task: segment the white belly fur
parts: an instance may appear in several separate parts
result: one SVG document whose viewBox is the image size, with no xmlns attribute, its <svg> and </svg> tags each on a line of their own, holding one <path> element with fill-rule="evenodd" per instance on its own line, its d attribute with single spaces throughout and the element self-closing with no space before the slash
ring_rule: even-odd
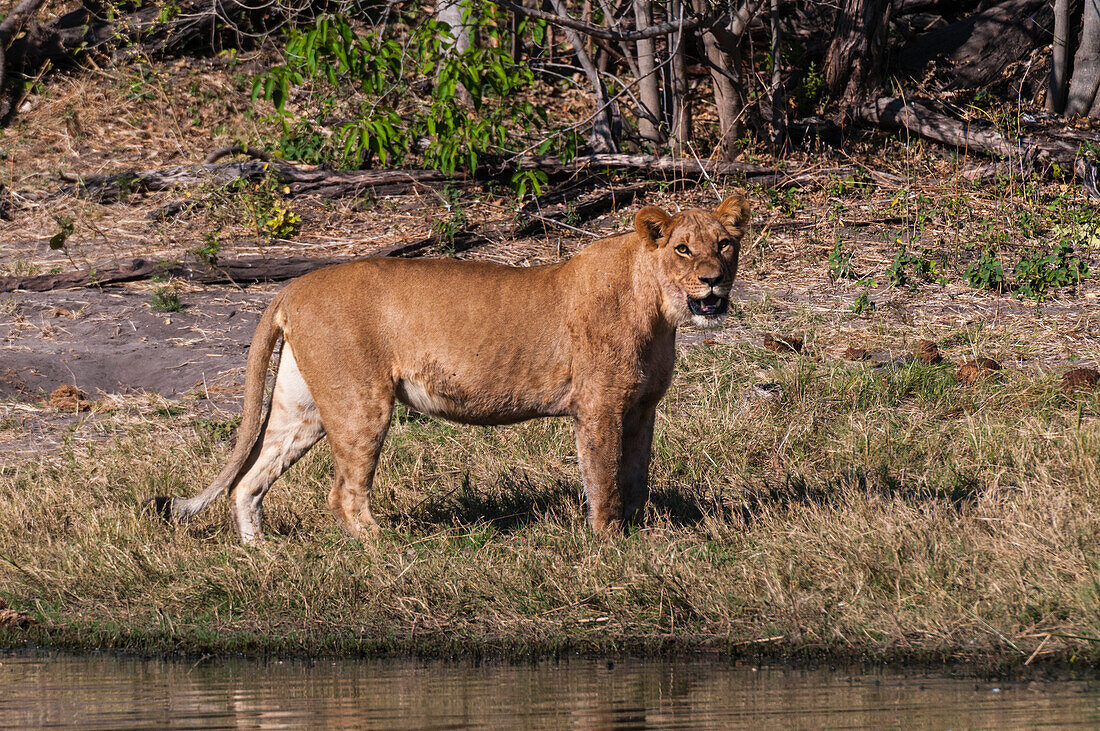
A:
<svg viewBox="0 0 1100 731">
<path fill-rule="evenodd" d="M 397 384 L 396 395 L 401 401 L 410 407 L 426 415 L 439 416 L 446 415 L 452 405 L 445 399 L 429 391 L 424 384 L 414 381 L 403 379 Z"/>
</svg>

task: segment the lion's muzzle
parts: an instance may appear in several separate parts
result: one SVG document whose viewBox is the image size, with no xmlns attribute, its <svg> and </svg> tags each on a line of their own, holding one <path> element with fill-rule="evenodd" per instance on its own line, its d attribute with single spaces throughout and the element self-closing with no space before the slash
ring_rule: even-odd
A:
<svg viewBox="0 0 1100 731">
<path fill-rule="evenodd" d="M 701 298 L 694 298 L 688 297 L 687 301 L 689 309 L 693 315 L 710 318 L 719 317 L 727 313 L 729 303 L 728 292 L 726 296 L 721 296 L 713 291 L 711 293 Z"/>
</svg>

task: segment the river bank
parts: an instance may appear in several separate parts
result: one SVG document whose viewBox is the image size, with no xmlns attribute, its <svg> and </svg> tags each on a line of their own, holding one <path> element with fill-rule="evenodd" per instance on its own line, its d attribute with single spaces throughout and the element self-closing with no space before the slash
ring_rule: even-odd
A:
<svg viewBox="0 0 1100 731">
<path fill-rule="evenodd" d="M 58 458 L 0 465 L 0 599 L 34 619 L 31 628 L 0 631 L 0 647 L 33 643 L 75 649 L 120 649 L 138 652 L 535 657 L 564 654 L 715 655 L 967 663 L 986 668 L 1092 664 L 1099 658 L 1100 590 L 1095 573 L 1100 551 L 1100 406 L 1096 392 L 1061 393 L 1056 372 L 1012 369 L 968 387 L 958 382 L 955 365 L 897 361 L 887 366 L 834 359 L 810 341 L 804 354 L 770 352 L 754 345 L 706 344 L 682 348 L 676 383 L 658 418 L 651 505 L 643 531 L 604 541 L 587 532 L 571 431 L 563 420 L 549 420 L 500 429 L 461 427 L 399 412 L 375 484 L 375 504 L 387 530 L 378 542 L 363 544 L 342 534 L 325 508 L 332 459 L 323 443 L 277 484 L 266 502 L 268 543 L 256 549 L 237 546 L 224 500 L 186 526 L 170 527 L 142 512 L 141 503 L 153 494 L 188 494 L 211 479 L 225 456 L 233 423 L 175 413 L 100 421 L 104 439 L 71 442 Z M 969 328 L 941 340 L 944 353 L 989 351 L 1009 364 L 1012 348 L 995 328 Z"/>
</svg>

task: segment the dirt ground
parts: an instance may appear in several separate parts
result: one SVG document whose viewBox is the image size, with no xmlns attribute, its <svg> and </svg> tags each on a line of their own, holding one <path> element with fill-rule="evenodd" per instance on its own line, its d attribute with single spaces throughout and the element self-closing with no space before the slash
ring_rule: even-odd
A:
<svg viewBox="0 0 1100 731">
<path fill-rule="evenodd" d="M 1088 213 L 1089 202 L 1068 183 L 973 185 L 958 175 L 966 162 L 914 142 L 867 135 L 842 156 L 799 153 L 784 161 L 752 159 L 810 173 L 825 166 L 858 164 L 888 173 L 884 178 L 837 181 L 808 175 L 806 184 L 780 191 L 753 188 L 754 225 L 742 248 L 737 304 L 724 329 L 711 334 L 684 330 L 682 341 L 761 342 L 765 333 L 793 333 L 805 338 L 807 357 L 839 359 L 848 346 L 868 349 L 882 363 L 904 357 L 920 338 L 931 338 L 954 362 L 985 354 L 1006 366 L 1044 374 L 1100 362 L 1100 325 L 1095 314 L 1100 285 L 1095 276 L 1040 303 L 968 286 L 960 273 L 991 240 L 1010 258 L 1065 234 L 1067 210 Z M 626 229 L 640 205 L 658 205 L 670 210 L 711 205 L 738 186 L 736 181 L 661 180 L 630 206 L 518 241 L 507 237 L 517 206 L 506 190 L 469 186 L 457 197 L 429 187 L 401 195 L 336 200 L 299 198 L 278 202 L 302 218 L 293 238 L 268 240 L 255 233 L 256 196 L 208 188 L 130 196 L 112 203 L 55 194 L 74 177 L 200 161 L 210 150 L 237 140 L 263 144 L 273 130 L 262 109 L 247 104 L 248 70 L 214 61 L 181 61 L 55 77 L 25 103 L 14 125 L 2 131 L 3 182 L 15 202 L 10 220 L 0 221 L 0 275 L 23 275 L 111 266 L 136 256 L 193 261 L 196 248 L 215 240 L 220 258 L 293 255 L 354 258 L 388 245 L 421 239 L 461 214 L 468 221 L 488 225 L 490 242 L 456 256 L 525 266 L 561 260 L 597 237 Z M 175 280 L 41 293 L 17 292 L 0 296 L 0 455 L 22 458 L 51 454 L 70 437 L 96 438 L 97 422 L 135 407 L 140 414 L 165 408 L 196 419 L 236 414 L 246 348 L 259 313 L 280 285 L 203 286 Z M 900 247 L 926 252 L 947 276 L 912 287 L 890 286 L 884 273 Z M 70 414 L 49 404 L 49 394 L 64 383 L 78 387 L 98 406 Z M 835 278 L 828 258 L 836 241 L 852 254 L 853 278 Z M 181 312 L 157 312 L 152 305 L 153 291 L 164 286 L 179 295 Z M 1091 243 L 1087 231 L 1077 254 L 1097 268 L 1100 237 Z M 172 203 L 196 203 L 176 217 L 157 215 Z M 62 249 L 50 249 L 50 240 L 67 225 L 71 230 Z M 627 181 L 609 175 L 590 191 L 625 185 Z M 852 305 L 865 293 L 875 310 L 855 313 Z"/>
</svg>

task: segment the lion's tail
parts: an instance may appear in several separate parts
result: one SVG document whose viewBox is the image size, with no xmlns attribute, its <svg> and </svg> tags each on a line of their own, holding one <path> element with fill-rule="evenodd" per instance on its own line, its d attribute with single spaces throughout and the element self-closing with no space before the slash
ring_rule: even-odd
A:
<svg viewBox="0 0 1100 731">
<path fill-rule="evenodd" d="M 166 519 L 184 522 L 199 512 L 225 491 L 233 486 L 246 470 L 251 453 L 267 419 L 269 406 L 264 401 L 267 370 L 274 350 L 282 334 L 281 328 L 275 322 L 277 309 L 282 297 L 278 295 L 262 316 L 252 339 L 246 362 L 245 391 L 242 422 L 238 430 L 237 441 L 227 463 L 211 484 L 203 491 L 187 499 L 158 496 L 149 501 L 149 505 Z"/>
</svg>

